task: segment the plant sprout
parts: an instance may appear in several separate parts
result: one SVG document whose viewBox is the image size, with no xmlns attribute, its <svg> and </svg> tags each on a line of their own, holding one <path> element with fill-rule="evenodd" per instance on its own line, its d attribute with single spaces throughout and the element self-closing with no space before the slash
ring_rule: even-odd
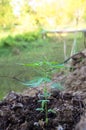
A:
<svg viewBox="0 0 86 130">
<path fill-rule="evenodd" d="M 42 69 L 44 77 L 34 78 L 36 79 L 28 82 L 22 83 L 25 85 L 32 88 L 36 88 L 36 87 L 40 86 L 40 84 L 44 83 L 51 82 L 51 80 L 48 76 L 47 73 L 48 71 L 46 69 L 47 66 L 49 71 L 54 69 L 58 69 L 65 68 L 64 64 L 58 64 L 55 62 L 49 62 L 45 61 L 43 62 L 38 62 L 26 64 L 19 64 L 22 65 L 32 67 L 42 67 L 44 64 L 45 69 Z M 44 99 L 40 99 L 37 101 L 41 103 L 41 107 L 36 109 L 38 111 L 44 112 L 45 114 L 45 121 L 47 125 L 49 120 L 48 117 L 48 113 L 50 112 L 54 113 L 56 112 L 52 109 L 48 109 L 48 102 L 50 102 L 49 98 L 50 96 L 50 94 L 47 89 L 46 84 L 45 87 L 43 89 L 43 94 L 39 95 Z M 53 84 L 53 88 L 56 88 L 61 89 L 61 85 L 57 83 L 55 84 Z"/>
<path fill-rule="evenodd" d="M 45 98 L 42 100 L 37 101 L 40 102 L 41 102 L 41 107 L 36 109 L 38 111 L 45 112 L 45 121 L 47 125 L 48 123 L 48 113 L 50 112 L 54 113 L 56 112 L 52 109 L 48 109 L 48 102 L 51 101 L 47 99 L 51 96 L 50 95 L 48 92 L 46 87 L 44 87 L 43 91 L 43 95 L 40 95 Z"/>
</svg>

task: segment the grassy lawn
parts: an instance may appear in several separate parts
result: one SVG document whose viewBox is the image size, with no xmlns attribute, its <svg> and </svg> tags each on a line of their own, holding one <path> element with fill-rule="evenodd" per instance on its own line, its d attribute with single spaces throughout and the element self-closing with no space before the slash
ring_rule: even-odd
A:
<svg viewBox="0 0 86 130">
<path fill-rule="evenodd" d="M 40 38 L 39 38 L 35 40 L 29 41 L 24 41 L 24 39 L 20 40 L 19 39 L 16 41 L 16 45 L 10 46 L 12 45 L 8 45 L 5 41 L 5 46 L 1 46 L 0 49 L 0 98 L 2 98 L 7 93 L 12 90 L 15 91 L 19 92 L 24 90 L 26 88 L 20 81 L 12 79 L 14 78 L 12 77 L 16 77 L 19 79 L 23 81 L 28 81 L 32 79 L 37 76 L 42 76 L 41 68 L 35 68 L 22 66 L 19 64 L 24 63 L 30 63 L 42 61 L 54 62 L 61 63 L 64 61 L 63 43 L 63 41 L 60 37 L 56 37 L 55 36 L 44 39 Z M 82 35 L 80 34 L 78 34 L 77 37 L 78 37 L 77 42 L 77 51 L 82 50 L 83 50 L 84 47 Z M 64 37 L 67 39 L 67 49 L 68 57 L 70 52 L 73 40 L 73 36 L 71 35 L 72 36 L 68 36 Z M 13 42 L 13 39 L 11 39 L 11 42 Z M 15 42 L 15 39 L 14 40 Z M 20 45 L 17 45 L 18 44 Z"/>
</svg>

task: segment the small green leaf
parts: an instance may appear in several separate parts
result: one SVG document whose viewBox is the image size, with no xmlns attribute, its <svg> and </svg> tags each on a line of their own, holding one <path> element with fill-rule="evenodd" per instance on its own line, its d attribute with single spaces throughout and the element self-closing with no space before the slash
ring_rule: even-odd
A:
<svg viewBox="0 0 86 130">
<path fill-rule="evenodd" d="M 43 109 L 45 106 L 46 101 L 44 100 L 43 99 L 41 106 Z"/>
<path fill-rule="evenodd" d="M 48 112 L 55 113 L 57 113 L 52 109 L 48 109 Z"/>
<path fill-rule="evenodd" d="M 51 82 L 51 80 L 49 78 L 45 77 L 43 79 L 44 82 Z"/>
<path fill-rule="evenodd" d="M 49 102 L 49 100 L 38 100 L 38 102 Z"/>
<path fill-rule="evenodd" d="M 41 102 L 42 108 L 44 108 L 46 103 L 50 101 L 48 100 L 42 100 L 42 104 Z"/>
<path fill-rule="evenodd" d="M 51 94 L 47 92 L 45 93 L 44 91 L 44 94 L 43 94 L 45 98 L 47 98 L 51 96 Z"/>
<path fill-rule="evenodd" d="M 22 84 L 25 85 L 29 87 L 37 87 L 43 82 L 43 78 L 37 78 L 34 80 L 32 80 L 27 83 L 28 82 L 24 83 Z"/>
<path fill-rule="evenodd" d="M 18 65 L 28 66 L 29 67 L 33 67 L 42 66 L 44 64 L 41 62 L 36 62 L 34 63 L 29 63 L 25 64 L 21 63 Z"/>
<path fill-rule="evenodd" d="M 52 88 L 55 88 L 59 90 L 63 90 L 65 88 L 59 83 L 54 83 L 53 85 L 52 83 Z"/>
<path fill-rule="evenodd" d="M 30 87 L 37 87 L 41 85 L 41 83 L 46 82 L 48 82 L 52 81 L 48 78 L 40 77 L 39 78 L 35 78 L 35 79 L 28 82 L 22 83 L 22 84 L 27 86 Z"/>
<path fill-rule="evenodd" d="M 43 113 L 44 109 L 42 108 L 38 108 L 35 110 L 40 111 L 42 111 Z"/>
<path fill-rule="evenodd" d="M 62 69 L 60 68 L 65 68 L 65 65 L 63 64 L 56 64 L 58 65 L 54 65 L 53 68 Z"/>
</svg>

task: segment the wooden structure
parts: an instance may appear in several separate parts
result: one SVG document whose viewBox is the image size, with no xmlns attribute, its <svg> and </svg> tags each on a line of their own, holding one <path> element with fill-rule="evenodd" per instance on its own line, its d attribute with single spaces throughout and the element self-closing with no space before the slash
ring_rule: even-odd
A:
<svg viewBox="0 0 86 130">
<path fill-rule="evenodd" d="M 70 56 L 71 56 L 76 53 L 74 48 L 77 46 L 77 35 L 75 35 L 79 32 L 81 32 L 83 35 L 84 41 L 83 39 L 85 48 L 86 48 L 86 29 L 62 29 L 60 30 L 49 30 L 51 31 L 47 30 L 44 30 L 42 33 L 42 37 L 45 38 L 46 38 L 47 34 L 61 34 L 70 33 L 74 34 L 73 42 L 71 50 L 71 52 Z M 66 60 L 67 59 L 66 50 L 67 49 L 66 45 L 66 41 L 65 37 L 63 37 L 64 41 L 63 39 L 64 43 L 64 59 Z"/>
</svg>

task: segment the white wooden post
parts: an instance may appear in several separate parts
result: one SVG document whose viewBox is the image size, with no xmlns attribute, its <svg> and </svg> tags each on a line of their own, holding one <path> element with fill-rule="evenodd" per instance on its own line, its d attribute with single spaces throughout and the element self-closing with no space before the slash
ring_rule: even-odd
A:
<svg viewBox="0 0 86 130">
<path fill-rule="evenodd" d="M 71 56 L 76 53 L 77 41 L 76 43 L 77 39 L 77 35 L 76 37 L 77 32 L 75 32 L 74 35 L 74 39 L 72 47 L 70 56 Z"/>
<path fill-rule="evenodd" d="M 66 50 L 66 42 L 64 38 L 64 59 L 66 60 L 67 59 L 67 55 L 65 54 L 67 53 Z"/>
</svg>

